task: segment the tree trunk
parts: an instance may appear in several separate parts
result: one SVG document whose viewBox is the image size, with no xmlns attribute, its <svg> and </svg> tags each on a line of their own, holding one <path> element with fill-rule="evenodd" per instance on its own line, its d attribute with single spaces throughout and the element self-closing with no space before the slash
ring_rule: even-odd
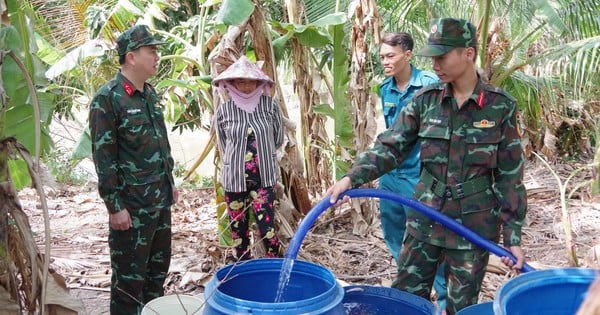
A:
<svg viewBox="0 0 600 315">
<path fill-rule="evenodd" d="M 295 124 L 290 121 L 287 108 L 278 79 L 276 75 L 274 54 L 269 34 L 265 31 L 267 30 L 263 14 L 258 4 L 248 22 L 250 36 L 251 36 L 257 60 L 264 60 L 263 69 L 276 82 L 279 93 L 275 94 L 281 107 L 285 122 L 284 124 L 288 141 L 284 149 L 286 154 L 282 157 L 280 164 L 282 175 L 282 179 L 284 186 L 284 190 L 296 209 L 302 213 L 307 213 L 312 207 L 307 188 L 308 183 L 304 175 L 304 168 L 299 148 L 296 144 L 296 135 Z"/>
<path fill-rule="evenodd" d="M 329 141 L 325 127 L 325 117 L 314 113 L 313 107 L 321 103 L 319 95 L 319 85 L 314 82 L 313 78 L 320 75 L 313 66 L 308 49 L 299 43 L 296 38 L 291 38 L 294 78 L 294 90 L 298 96 L 300 104 L 301 122 L 303 145 L 304 151 L 307 157 L 306 165 L 308 182 L 308 188 L 313 195 L 318 196 L 332 183 L 332 172 L 330 161 L 327 157 L 323 149 L 329 146 Z M 303 16 L 303 1 L 286 1 L 288 17 L 291 23 L 302 24 L 301 16 Z"/>
<path fill-rule="evenodd" d="M 7 241 L 8 235 L 8 192 L 5 186 L 9 185 L 8 178 L 8 168 L 7 149 L 2 141 L 0 143 L 0 278 L 4 275 L 8 267 L 8 245 Z M 0 132 L 0 137 L 3 138 L 4 133 L 3 128 Z M 0 112 L 4 114 L 4 106 L 3 103 Z M 2 78 L 0 75 L 0 89 L 2 85 Z M 1 72 L 1 66 L 0 68 L 0 74 Z"/>
<path fill-rule="evenodd" d="M 377 130 L 377 109 L 378 100 L 376 95 L 371 92 L 369 83 L 370 79 L 367 75 L 368 62 L 370 58 L 370 52 L 379 41 L 379 32 L 381 28 L 381 18 L 378 13 L 376 3 L 371 0 L 359 0 L 356 5 L 350 20 L 352 27 L 350 40 L 352 53 L 350 73 L 351 77 L 349 88 L 350 99 L 352 106 L 353 127 L 355 135 L 354 145 L 358 153 L 367 149 L 372 143 Z M 368 227 L 372 224 L 377 208 L 377 201 L 370 199 L 353 200 L 353 233 L 360 235 L 366 234 Z"/>
</svg>

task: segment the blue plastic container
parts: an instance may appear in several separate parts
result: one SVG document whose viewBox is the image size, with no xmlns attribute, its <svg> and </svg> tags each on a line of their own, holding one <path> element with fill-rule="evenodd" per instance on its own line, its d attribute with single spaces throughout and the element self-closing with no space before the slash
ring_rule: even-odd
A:
<svg viewBox="0 0 600 315">
<path fill-rule="evenodd" d="M 344 291 L 331 272 L 324 267 L 309 262 L 298 260 L 294 261 L 289 283 L 283 294 L 283 302 L 275 303 L 281 269 L 284 260 L 280 258 L 267 258 L 250 260 L 233 265 L 227 265 L 217 271 L 214 277 L 210 280 L 205 289 L 204 295 L 206 302 L 203 315 L 212 315 L 252 314 L 256 315 L 267 314 L 272 315 L 311 314 L 344 315 L 342 303 Z"/>
<path fill-rule="evenodd" d="M 342 302 L 347 315 L 360 315 L 364 314 L 375 315 L 434 315 L 440 314 L 440 310 L 430 301 L 421 297 L 394 288 L 374 286 L 368 286 L 348 286 L 344 287 L 345 294 Z"/>
<path fill-rule="evenodd" d="M 465 308 L 459 311 L 458 311 L 456 315 L 494 315 L 493 307 L 493 303 L 494 302 L 490 301 L 489 302 L 485 302 L 472 305 Z"/>
<path fill-rule="evenodd" d="M 505 283 L 496 293 L 493 304 L 494 314 L 499 315 L 554 315 L 575 314 L 582 303 L 589 287 L 596 277 L 600 275 L 600 270 L 577 268 L 560 268 L 556 269 L 540 270 L 522 274 Z"/>
</svg>

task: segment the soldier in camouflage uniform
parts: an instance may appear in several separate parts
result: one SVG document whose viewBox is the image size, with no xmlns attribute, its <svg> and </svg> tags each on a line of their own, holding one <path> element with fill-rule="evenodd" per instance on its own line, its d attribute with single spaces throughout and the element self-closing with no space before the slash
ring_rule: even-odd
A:
<svg viewBox="0 0 600 315">
<path fill-rule="evenodd" d="M 380 134 L 372 148 L 360 154 L 349 173 L 328 190 L 332 202 L 336 201 L 340 193 L 352 187 L 356 187 L 375 179 L 399 165 L 407 157 L 419 139 L 421 143 L 421 175 L 415 191 L 414 198 L 456 220 L 487 239 L 498 241 L 502 229 L 503 242 L 517 259 L 515 264 L 507 257 L 502 257 L 502 262 L 515 269 L 521 269 L 525 259 L 521 246 L 521 230 L 527 208 L 526 191 L 522 182 L 524 159 L 517 122 L 517 105 L 515 99 L 504 91 L 484 82 L 477 73 L 474 61 L 477 55 L 476 28 L 465 20 L 448 18 L 433 20 L 428 44 L 418 54 L 432 57 L 433 69 L 442 82 L 427 87 L 416 93 L 412 101 L 403 108 L 397 121 L 391 128 Z M 398 275 L 392 286 L 429 299 L 438 261 L 443 256 L 446 263 L 445 272 L 448 284 L 447 314 L 454 314 L 461 309 L 477 302 L 489 257 L 489 253 L 424 215 L 410 209 L 407 220 L 407 233 L 398 262 Z"/>
<path fill-rule="evenodd" d="M 112 274 L 110 314 L 139 314 L 144 304 L 164 294 L 163 286 L 170 263 L 171 251 L 171 205 L 177 201 L 178 195 L 172 176 L 174 161 L 171 155 L 163 114 L 156 91 L 146 80 L 156 73 L 159 59 L 156 46 L 165 42 L 155 40 L 146 26 L 138 25 L 124 32 L 117 40 L 117 45 L 121 70 L 116 77 L 101 87 L 92 100 L 89 117 L 89 122 L 95 166 L 98 177 L 98 190 L 106 205 L 109 215 L 109 242 Z"/>
</svg>

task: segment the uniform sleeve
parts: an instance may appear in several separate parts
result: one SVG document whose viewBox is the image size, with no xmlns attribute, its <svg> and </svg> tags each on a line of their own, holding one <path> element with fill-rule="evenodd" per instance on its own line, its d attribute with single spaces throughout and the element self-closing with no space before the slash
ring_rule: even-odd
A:
<svg viewBox="0 0 600 315">
<path fill-rule="evenodd" d="M 522 181 L 523 177 L 525 159 L 521 144 L 518 126 L 516 104 L 511 99 L 510 102 L 509 110 L 502 124 L 502 137 L 498 149 L 498 159 L 497 163 L 498 167 L 494 175 L 495 179 L 495 192 L 500 203 L 501 207 L 501 211 L 500 216 L 503 223 L 503 241 L 505 246 L 520 246 L 521 242 L 522 226 L 526 215 L 527 207 L 527 199 L 525 186 Z"/>
<path fill-rule="evenodd" d="M 101 197 L 104 201 L 109 213 L 115 213 L 125 209 L 120 196 L 120 192 L 123 188 L 123 184 L 120 181 L 117 175 L 118 171 L 118 165 L 117 161 L 118 157 L 117 132 L 116 117 L 111 104 L 109 96 L 100 94 L 95 96 L 91 103 L 89 119 L 90 134 L 92 143 L 92 154 L 98 178 L 98 190 Z"/>
<path fill-rule="evenodd" d="M 283 145 L 284 137 L 283 119 L 280 107 L 277 101 L 273 99 L 273 110 L 274 132 L 275 148 L 279 148 Z"/>
<path fill-rule="evenodd" d="M 368 150 L 363 152 L 358 155 L 355 162 L 347 175 L 351 180 L 353 187 L 357 187 L 378 178 L 401 164 L 410 153 L 417 142 L 418 136 L 418 118 L 416 114 L 414 101 L 409 103 L 403 107 L 396 122 L 389 128 L 379 134 L 373 146 Z"/>
<path fill-rule="evenodd" d="M 217 109 L 214 117 L 214 121 L 215 131 L 217 138 L 217 143 L 219 147 L 219 151 L 224 155 L 225 149 L 226 138 L 225 131 L 220 123 L 221 122 L 222 108 L 223 104 L 221 104 Z"/>
</svg>

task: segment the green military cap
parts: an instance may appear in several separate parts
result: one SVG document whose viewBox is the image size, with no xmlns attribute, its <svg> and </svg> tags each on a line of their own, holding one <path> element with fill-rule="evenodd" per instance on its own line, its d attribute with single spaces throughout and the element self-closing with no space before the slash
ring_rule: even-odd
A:
<svg viewBox="0 0 600 315">
<path fill-rule="evenodd" d="M 155 39 L 149 30 L 148 26 L 144 25 L 137 25 L 122 33 L 116 40 L 118 53 L 120 56 L 124 55 L 128 52 L 133 51 L 143 46 L 165 44 L 166 42 Z"/>
<path fill-rule="evenodd" d="M 476 29 L 472 23 L 463 19 L 445 18 L 441 19 L 435 19 L 431 22 L 430 33 L 427 45 L 417 53 L 417 55 L 431 57 L 443 55 L 455 48 L 464 47 L 477 47 Z"/>
</svg>

